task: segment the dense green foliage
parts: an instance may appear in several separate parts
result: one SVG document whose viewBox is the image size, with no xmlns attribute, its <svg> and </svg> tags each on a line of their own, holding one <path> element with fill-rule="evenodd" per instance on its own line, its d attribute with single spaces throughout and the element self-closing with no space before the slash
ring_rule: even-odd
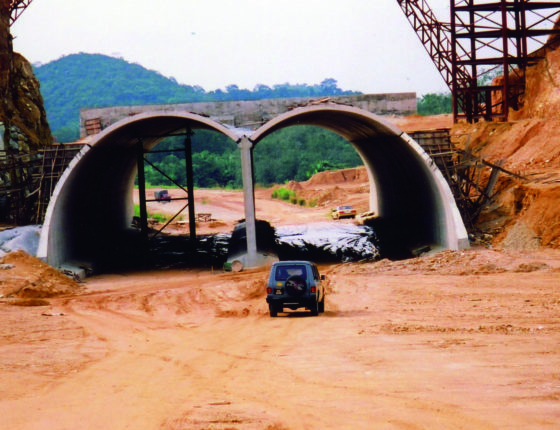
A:
<svg viewBox="0 0 560 430">
<path fill-rule="evenodd" d="M 271 197 L 275 199 L 283 200 L 284 201 L 288 201 L 293 197 L 295 197 L 295 192 L 286 188 L 281 188 L 275 189 L 272 193 Z"/>
<path fill-rule="evenodd" d="M 294 126 L 275 132 L 261 141 L 254 149 L 255 178 L 257 183 L 264 185 L 283 183 L 294 179 L 300 181 L 306 180 L 318 171 L 354 167 L 362 164 L 361 159 L 350 143 L 334 133 L 324 129 L 308 126 Z M 219 187 L 239 188 L 242 184 L 240 154 L 235 143 L 220 133 L 202 130 L 197 130 L 192 137 L 193 173 L 195 186 L 204 188 Z M 155 152 L 147 155 L 147 159 L 154 167 L 147 162 L 145 168 L 146 182 L 154 186 L 172 186 L 174 183 L 158 172 L 157 167 L 181 185 L 186 185 L 186 175 L 184 147 L 184 137 L 165 138 L 153 151 L 169 150 L 174 152 Z"/>
<path fill-rule="evenodd" d="M 452 98 L 451 93 L 445 93 L 447 94 L 439 93 L 440 94 L 429 93 L 418 99 L 417 108 L 418 114 L 423 115 L 432 115 L 445 114 L 452 113 Z"/>
<path fill-rule="evenodd" d="M 80 53 L 66 56 L 44 65 L 35 68 L 35 73 L 41 84 L 41 90 L 45 103 L 49 123 L 57 140 L 63 142 L 76 140 L 79 136 L 79 110 L 83 108 L 134 105 L 182 103 L 208 101 L 251 100 L 270 98 L 299 97 L 317 97 L 350 94 L 355 93 L 339 89 L 336 80 L 329 78 L 316 85 L 299 84 L 293 85 L 286 83 L 271 87 L 259 84 L 252 91 L 240 88 L 236 85 L 228 85 L 224 91 L 220 89 L 208 92 L 199 86 L 181 85 L 173 78 L 168 78 L 155 71 L 148 70 L 137 64 L 131 64 L 124 60 L 97 54 Z"/>
<path fill-rule="evenodd" d="M 191 137 L 193 165 L 193 174 L 195 186 L 204 188 L 221 187 L 239 188 L 241 184 L 241 165 L 239 151 L 235 143 L 220 133 L 203 130 L 197 130 Z M 147 155 L 147 160 L 166 174 L 179 184 L 185 186 L 186 182 L 185 152 L 184 137 L 174 137 L 166 139 L 155 147 L 153 151 L 171 151 L 169 152 L 155 152 Z M 147 162 L 145 168 L 146 182 L 151 185 L 170 186 L 174 183 L 169 180 Z"/>
<path fill-rule="evenodd" d="M 336 134 L 325 129 L 308 126 L 295 126 L 280 130 L 268 136 L 256 146 L 254 151 L 255 173 L 256 182 L 265 185 L 283 183 L 291 180 L 302 181 L 309 179 L 312 175 L 320 171 L 354 167 L 362 164 L 362 160 L 352 146 L 347 141 Z"/>
</svg>

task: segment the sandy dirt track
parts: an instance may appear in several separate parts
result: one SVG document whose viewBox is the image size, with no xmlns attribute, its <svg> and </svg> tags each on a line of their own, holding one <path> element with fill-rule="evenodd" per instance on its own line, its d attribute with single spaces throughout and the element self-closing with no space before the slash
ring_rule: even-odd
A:
<svg viewBox="0 0 560 430">
<path fill-rule="evenodd" d="M 406 262 L 387 262 L 321 266 L 328 279 L 326 314 L 312 318 L 303 311 L 269 318 L 264 297 L 265 269 L 231 273 L 203 270 L 111 274 L 90 278 L 82 294 L 49 299 L 50 306 L 21 307 L 4 298 L 0 304 L 0 376 L 0 427 L 8 429 L 397 429 L 510 429 L 557 428 L 560 416 L 560 253 L 551 250 L 537 251 L 531 255 L 484 250 L 446 252 Z"/>
</svg>

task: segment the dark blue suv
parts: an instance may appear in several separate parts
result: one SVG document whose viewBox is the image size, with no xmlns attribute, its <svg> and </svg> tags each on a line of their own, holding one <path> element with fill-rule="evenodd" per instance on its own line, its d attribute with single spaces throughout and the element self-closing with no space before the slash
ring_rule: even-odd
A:
<svg viewBox="0 0 560 430">
<path fill-rule="evenodd" d="M 284 307 L 294 310 L 300 308 L 305 308 L 310 310 L 312 315 L 317 315 L 324 311 L 325 291 L 321 281 L 325 280 L 324 275 L 320 275 L 316 265 L 310 261 L 283 261 L 274 263 L 271 268 L 267 288 L 267 300 L 271 317 L 276 317 L 279 312 L 283 312 Z"/>
</svg>

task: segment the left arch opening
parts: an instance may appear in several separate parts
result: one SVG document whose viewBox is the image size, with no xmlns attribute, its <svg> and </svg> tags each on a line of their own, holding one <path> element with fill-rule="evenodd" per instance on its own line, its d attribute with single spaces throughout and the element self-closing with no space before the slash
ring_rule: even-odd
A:
<svg viewBox="0 0 560 430">
<path fill-rule="evenodd" d="M 101 133 L 75 158 L 57 185 L 47 212 L 37 255 L 55 267 L 82 262 L 97 267 L 117 266 L 123 262 L 141 258 L 143 247 L 141 239 L 130 226 L 134 212 L 133 201 L 133 191 L 137 170 L 139 138 L 144 149 L 149 150 L 155 146 L 166 136 L 189 128 L 193 130 L 210 130 L 219 132 L 236 142 L 242 135 L 238 130 L 228 128 L 205 117 L 189 113 L 170 115 L 145 113 L 118 122 Z"/>
</svg>

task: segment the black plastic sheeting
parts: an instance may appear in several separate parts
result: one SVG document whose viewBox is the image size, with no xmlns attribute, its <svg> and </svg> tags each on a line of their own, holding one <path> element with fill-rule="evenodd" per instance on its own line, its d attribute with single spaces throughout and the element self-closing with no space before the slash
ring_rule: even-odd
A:
<svg viewBox="0 0 560 430">
<path fill-rule="evenodd" d="M 261 239 L 258 244 L 259 251 L 274 252 L 280 260 L 304 259 L 319 262 L 338 262 L 371 261 L 381 258 L 380 248 L 376 234 L 371 227 L 342 223 L 318 223 L 302 225 L 284 226 L 274 229 L 275 234 L 271 237 L 268 223 L 259 221 L 257 230 L 266 229 L 268 238 L 264 246 Z M 191 266 L 206 266 L 221 267 L 225 262 L 246 250 L 246 238 L 243 225 L 237 225 L 232 234 L 224 233 L 213 235 L 199 236 L 194 249 L 189 248 L 188 239 L 176 236 L 160 237 L 151 247 L 152 260 L 157 267 L 167 267 L 185 264 Z"/>
<path fill-rule="evenodd" d="M 231 233 L 221 233 L 213 235 L 205 235 L 197 236 L 197 241 L 193 244 L 187 236 L 169 236 L 161 235 L 150 242 L 149 248 L 146 258 L 144 258 L 144 266 L 160 268 L 199 267 L 207 267 L 222 268 L 223 264 L 227 261 L 229 242 L 231 237 Z"/>
<path fill-rule="evenodd" d="M 357 225 L 346 223 L 315 223 L 305 225 L 283 226 L 276 228 L 277 254 L 281 260 L 294 259 L 306 259 L 314 261 L 339 261 L 343 262 L 362 261 L 372 261 L 380 258 L 380 249 L 377 237 L 374 231 L 371 227 Z"/>
<path fill-rule="evenodd" d="M 277 254 L 280 260 L 302 259 L 318 262 L 337 262 L 370 261 L 381 258 L 379 242 L 373 228 L 346 223 L 317 223 L 302 225 L 284 226 L 273 228 L 268 222 L 259 220 L 257 224 L 258 250 Z M 243 222 L 235 227 L 233 234 L 225 233 L 198 236 L 194 244 L 187 236 L 172 236 L 160 235 L 145 247 L 138 246 L 135 254 L 120 254 L 119 258 L 113 260 L 113 266 L 103 267 L 100 271 L 137 268 L 202 267 L 210 267 L 221 268 L 229 257 L 246 251 L 246 238 Z M 0 254 L 22 248 L 31 255 L 35 255 L 41 226 L 27 226 L 0 232 Z"/>
</svg>

